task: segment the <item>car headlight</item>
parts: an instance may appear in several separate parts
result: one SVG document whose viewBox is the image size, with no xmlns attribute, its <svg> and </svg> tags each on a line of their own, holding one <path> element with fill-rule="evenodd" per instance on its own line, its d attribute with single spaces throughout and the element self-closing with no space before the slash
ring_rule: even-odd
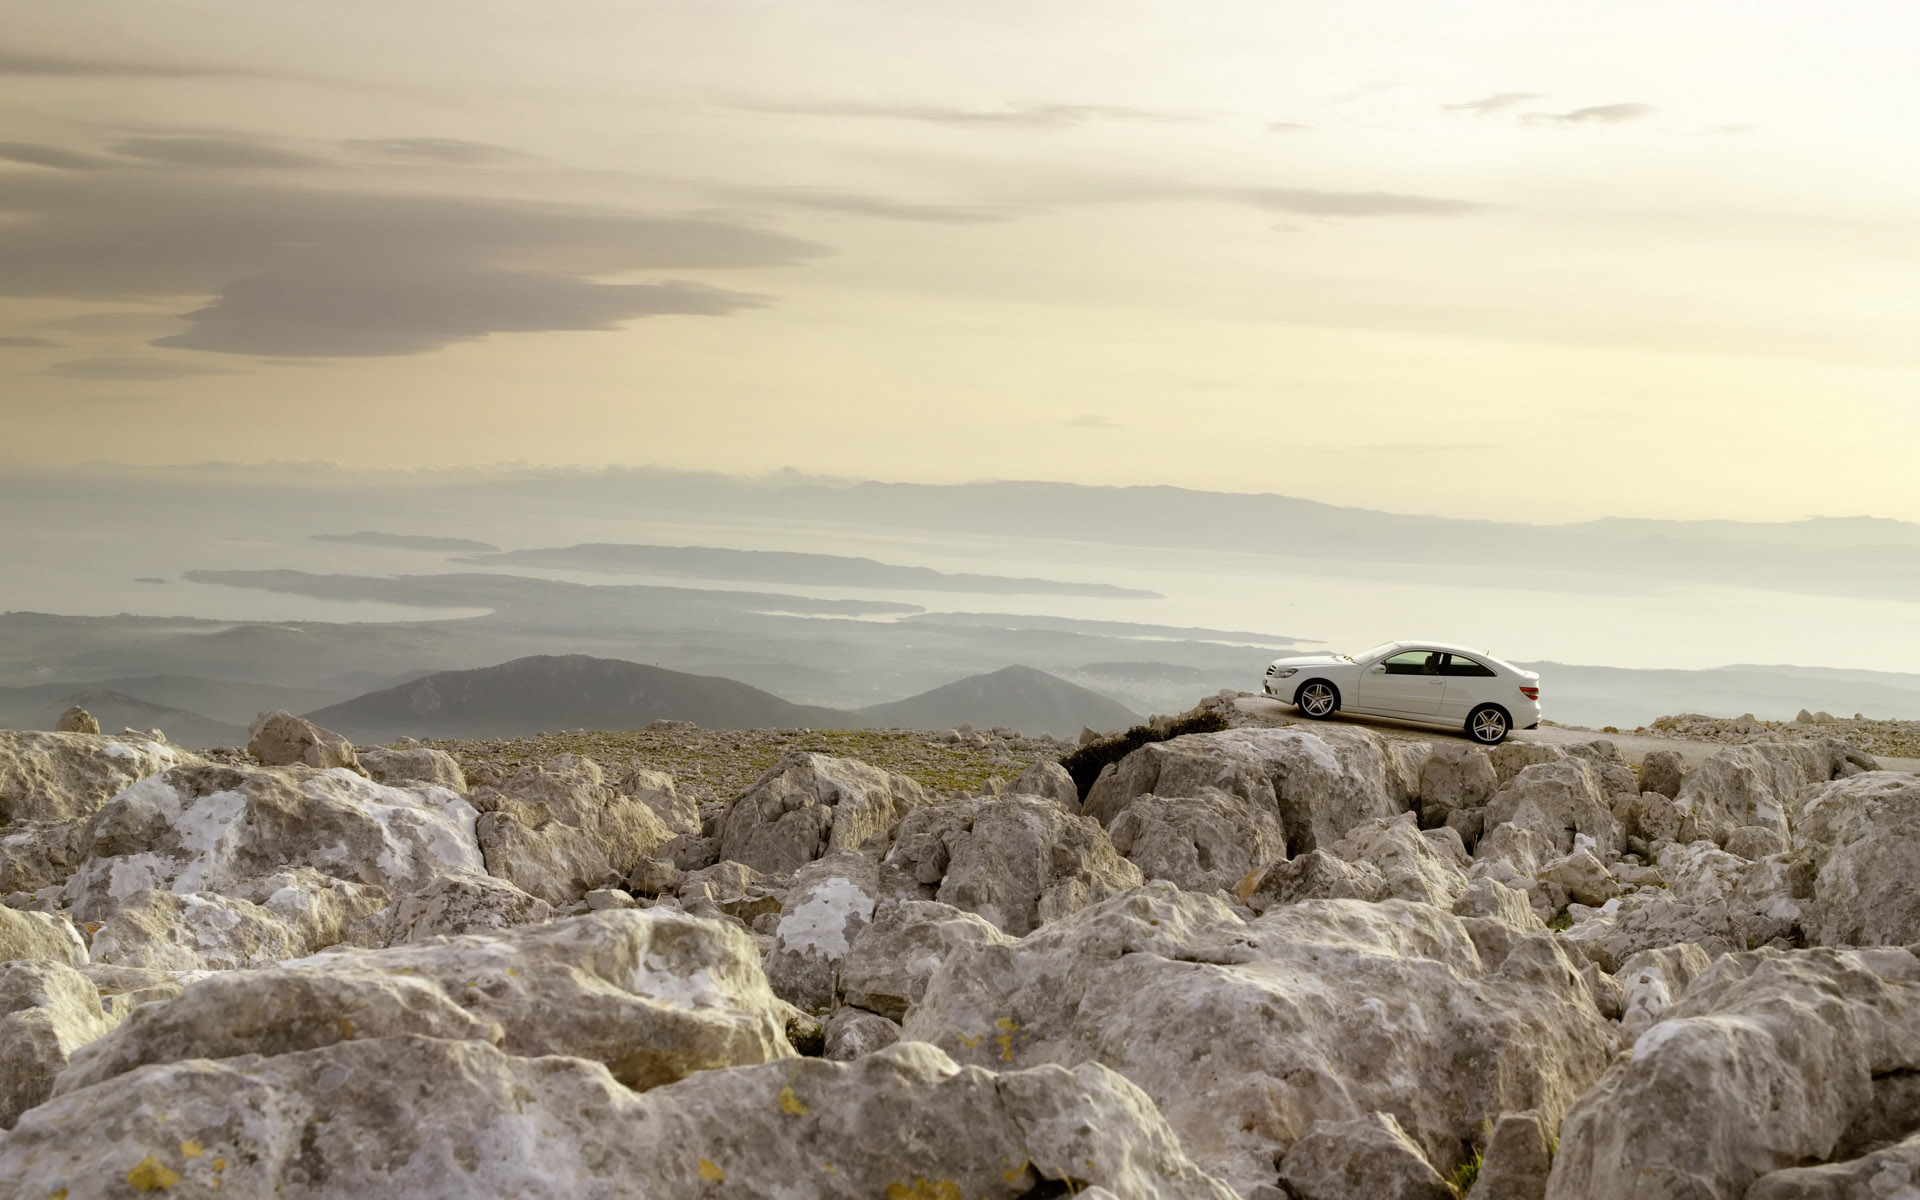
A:
<svg viewBox="0 0 1920 1200">
<path fill-rule="evenodd" d="M 1298 668 L 1290 667 L 1284 669 L 1270 666 L 1267 673 L 1271 677 L 1279 679 L 1285 679 L 1297 673 Z"/>
</svg>

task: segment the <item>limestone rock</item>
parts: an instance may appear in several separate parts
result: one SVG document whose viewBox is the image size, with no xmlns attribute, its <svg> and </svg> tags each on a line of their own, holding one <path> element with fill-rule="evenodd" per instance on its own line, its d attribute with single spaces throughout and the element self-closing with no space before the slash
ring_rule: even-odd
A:
<svg viewBox="0 0 1920 1200">
<path fill-rule="evenodd" d="M 1470 1193 L 1478 1200 L 1540 1200 L 1544 1197 L 1554 1151 L 1552 1132 L 1538 1111 L 1502 1113 L 1494 1125 L 1483 1153 L 1482 1163 Z"/>
<path fill-rule="evenodd" d="M 317 769 L 341 768 L 360 771 L 354 748 L 344 737 L 284 711 L 276 710 L 260 714 L 251 728 L 248 751 L 261 765 L 271 767 L 303 765 Z"/>
<path fill-rule="evenodd" d="M 1477 747 L 1446 743 L 1436 747 L 1421 767 L 1418 783 L 1421 825 L 1425 828 L 1434 828 L 1446 824 L 1449 814 L 1459 810 L 1483 808 L 1498 790 L 1499 781 L 1487 752 Z"/>
<path fill-rule="evenodd" d="M 1108 831 L 1117 852 L 1137 866 L 1146 879 L 1166 879 L 1189 891 L 1208 892 L 1232 889 L 1251 873 L 1286 857 L 1285 833 L 1277 809 L 1209 787 L 1196 796 L 1168 800 L 1148 794 L 1135 798 L 1110 823 Z"/>
<path fill-rule="evenodd" d="M 1744 947 L 1744 939 L 1736 931 L 1724 902 L 1690 903 L 1658 890 L 1620 897 L 1614 910 L 1576 925 L 1559 936 L 1563 945 L 1589 958 L 1604 971 L 1616 972 L 1638 952 L 1687 943 L 1697 944 L 1710 958 Z"/>
<path fill-rule="evenodd" d="M 56 723 L 56 731 L 70 733 L 93 734 L 98 735 L 101 731 L 98 721 L 83 707 L 78 704 L 71 706 L 61 713 Z"/>
<path fill-rule="evenodd" d="M 846 1003 L 900 1022 L 924 994 L 929 980 L 944 960 L 963 947 L 1010 944 L 1011 939 L 984 918 L 936 901 L 909 901 L 883 908 L 855 938 L 840 965 L 839 984 Z"/>
<path fill-rule="evenodd" d="M 1162 798 L 1192 797 L 1216 788 L 1279 813 L 1290 852 L 1302 853 L 1336 841 L 1355 824 L 1372 818 L 1394 816 L 1413 807 L 1408 797 L 1417 789 L 1416 748 L 1360 728 L 1325 728 L 1313 732 L 1290 728 L 1242 728 L 1213 733 L 1187 735 L 1134 750 L 1095 782 L 1081 811 L 1106 826 L 1135 798 L 1149 793 Z"/>
<path fill-rule="evenodd" d="M 68 821 L 22 821 L 0 827 L 0 896 L 17 892 L 32 893 L 62 884 L 85 858 L 88 846 L 88 819 L 78 818 Z"/>
<path fill-rule="evenodd" d="M 876 835 L 885 834 L 904 814 L 927 803 L 927 793 L 914 781 L 855 760 L 805 753 L 789 753 L 728 807 L 719 827 L 720 855 L 768 873 L 788 874 L 826 853 L 857 848 Z"/>
<path fill-rule="evenodd" d="M 1733 831 L 1726 840 L 1725 848 L 1728 853 L 1747 860 L 1757 860 L 1787 851 L 1789 847 L 1788 838 L 1780 831 L 1768 826 L 1741 826 Z"/>
<path fill-rule="evenodd" d="M 395 899 L 382 916 L 379 943 L 387 945 L 426 941 L 435 937 L 487 932 L 547 921 L 554 915 L 550 904 L 524 892 L 507 881 L 479 873 L 459 872 L 441 876 L 420 890 Z"/>
<path fill-rule="evenodd" d="M 174 767 L 199 761 L 195 756 L 163 742 L 139 737 L 111 737 L 76 733 L 0 731 L 0 827 L 26 821 L 65 822 L 90 816 L 130 784 Z"/>
<path fill-rule="evenodd" d="M 519 1055 L 568 1054 L 605 1063 L 620 1081 L 635 1089 L 657 1086 L 700 1070 L 770 1061 L 793 1053 L 784 1036 L 785 1020 L 761 972 L 756 949 L 748 935 L 718 923 L 656 910 L 618 910 L 587 914 L 539 925 L 373 951 L 335 951 L 256 971 L 218 973 L 189 984 L 179 998 L 138 1008 L 134 1020 L 90 1050 L 88 1072 L 76 1075 L 74 1088 L 155 1061 L 249 1053 L 248 1036 L 282 1054 L 352 1038 L 362 1022 L 377 1021 L 385 1032 L 480 1037 Z"/>
<path fill-rule="evenodd" d="M 1871 761 L 1837 740 L 1819 742 L 1806 741 L 1729 746 L 1708 757 L 1688 774 L 1675 802 L 1683 817 L 1680 841 L 1706 839 L 1722 844 L 1739 826 L 1763 826 L 1788 837 L 1801 800 L 1815 786 L 1874 767 Z"/>
<path fill-rule="evenodd" d="M 1809 800 L 1794 832 L 1794 843 L 1817 873 L 1813 882 L 1814 908 L 1807 933 L 1814 942 L 1829 945 L 1895 945 L 1920 942 L 1920 830 L 1920 776 L 1875 771 L 1830 783 Z"/>
<path fill-rule="evenodd" d="M 1092 820 L 1064 812 L 1052 802 L 1018 796 L 1005 799 L 964 800 L 917 809 L 902 821 L 885 861 L 935 891 L 932 898 L 978 914 L 1015 937 L 1142 882 L 1139 868 L 1119 856 L 1103 830 Z"/>
<path fill-rule="evenodd" d="M 1492 878 L 1484 877 L 1472 881 L 1453 904 L 1451 911 L 1458 916 L 1492 919 L 1521 932 L 1545 930 L 1545 924 L 1528 901 L 1526 894 Z"/>
<path fill-rule="evenodd" d="M 480 812 L 475 834 L 485 857 L 486 869 L 532 895 L 557 906 L 579 902 L 589 890 L 619 885 L 642 858 L 653 854 L 676 836 L 647 803 L 610 785 L 600 765 L 589 758 L 566 753 L 526 767 L 498 786 L 477 789 L 469 799 Z"/>
<path fill-rule="evenodd" d="M 20 960 L 50 960 L 74 967 L 85 966 L 89 961 L 89 950 L 73 924 L 62 915 L 33 911 L 26 911 L 0 906 L 0 964 Z"/>
<path fill-rule="evenodd" d="M 56 1081 L 76 1050 L 108 1031 L 115 1021 L 102 1008 L 97 990 L 85 976 L 61 962 L 48 959 L 0 964 L 0 1129 L 10 1128 L 21 1114 L 44 1101 L 52 1092 Z"/>
<path fill-rule="evenodd" d="M 1602 788 L 1602 778 L 1587 761 L 1571 756 L 1559 760 L 1526 766 L 1509 780 L 1487 805 L 1485 820 L 1488 837 L 1501 825 L 1538 832 L 1550 842 L 1559 856 L 1573 852 L 1576 836 L 1588 839 L 1604 853 L 1617 854 L 1622 836 Z"/>
<path fill-rule="evenodd" d="M 1510 740 L 1488 750 L 1489 760 L 1495 771 L 1498 788 L 1504 788 L 1527 767 L 1538 764 L 1562 762 L 1569 757 L 1567 750 L 1558 745 Z"/>
<path fill-rule="evenodd" d="M 1817 1166 L 1790 1168 L 1764 1175 L 1744 1193 L 1744 1200 L 1907 1200 L 1920 1193 L 1920 1132 L 1899 1142 L 1847 1161 Z"/>
<path fill-rule="evenodd" d="M 791 878 L 783 876 L 765 876 L 742 863 L 728 860 L 683 876 L 678 891 L 678 898 L 686 905 L 706 904 L 727 915 L 749 923 L 762 916 L 780 914 Z"/>
<path fill-rule="evenodd" d="M 432 786 L 463 794 L 469 790 L 466 777 L 458 761 L 450 753 L 428 747 L 407 747 L 398 749 L 362 748 L 354 752 L 359 765 L 376 782 L 392 787 Z"/>
<path fill-rule="evenodd" d="M 1317 1122 L 1288 1150 L 1280 1165 L 1280 1178 L 1296 1200 L 1457 1200 L 1453 1189 L 1439 1175 L 1390 1113 L 1378 1112 L 1347 1120 Z"/>
<path fill-rule="evenodd" d="M 1623 1038 L 1631 1041 L 1660 1020 L 1696 977 L 1708 968 L 1711 960 L 1702 948 L 1690 942 L 1660 948 L 1639 951 L 1622 962 L 1614 974 L 1625 990 L 1620 1032 Z"/>
<path fill-rule="evenodd" d="M 1350 863 L 1329 850 L 1316 849 L 1275 863 L 1257 877 L 1242 898 L 1255 913 L 1304 900 L 1319 899 L 1347 899 L 1373 901 L 1381 897 L 1385 884 L 1379 870 L 1368 863 Z"/>
<path fill-rule="evenodd" d="M 1701 974 L 1661 1021 L 1638 1036 L 1631 1055 L 1615 1064 L 1566 1116 L 1547 1194 L 1553 1200 L 1603 1196 L 1740 1196 L 1757 1176 L 1842 1155 L 1864 1123 L 1879 1116 L 1875 1078 L 1902 1073 L 1920 1062 L 1920 959 L 1906 949 L 1843 951 L 1816 949 L 1792 953 L 1765 950 L 1722 956 Z M 1920 1107 L 1907 1116 L 1920 1124 Z"/>
<path fill-rule="evenodd" d="M 1674 800 L 1659 792 L 1647 791 L 1615 804 L 1614 811 L 1628 837 L 1637 838 L 1650 845 L 1657 842 L 1678 840 L 1680 834 L 1683 815 Z"/>
<path fill-rule="evenodd" d="M 1679 752 L 1671 750 L 1650 750 L 1643 756 L 1640 772 L 1640 790 L 1672 798 L 1678 797 L 1686 772 L 1685 760 Z"/>
<path fill-rule="evenodd" d="M 93 954 L 101 964 L 166 971 L 217 970 L 262 966 L 303 955 L 313 949 L 294 927 L 257 905 L 228 896 L 201 892 L 181 894 L 145 888 L 120 902 L 94 933 Z"/>
<path fill-rule="evenodd" d="M 850 1061 L 898 1042 L 902 1036 L 898 1023 L 858 1007 L 844 1006 L 834 1012 L 825 1027 L 824 1057 L 834 1061 Z"/>
<path fill-rule="evenodd" d="M 648 807 L 661 822 L 676 836 L 698 836 L 703 829 L 698 805 L 691 798 L 680 795 L 673 777 L 667 773 L 647 768 L 636 762 L 627 765 L 614 786 L 618 794 L 636 799 Z"/>
<path fill-rule="evenodd" d="M 128 1194 L 128 1176 L 174 1195 L 301 1195 L 327 1200 L 372 1196 L 565 1198 L 687 1200 L 719 1194 L 754 1196 L 803 1194 L 825 1200 L 960 1196 L 1005 1200 L 1093 1184 L 1142 1200 L 1233 1200 L 1233 1192 L 1199 1171 L 1145 1096 L 1121 1077 L 1095 1064 L 995 1074 L 958 1067 L 930 1047 L 903 1043 L 843 1064 L 811 1058 L 705 1073 L 641 1095 L 625 1090 L 598 1064 L 565 1057 L 519 1058 L 483 1041 L 403 1036 L 349 1041 L 299 1053 L 167 1063 L 61 1096 L 31 1112 L 0 1145 L 0 1174 L 24 1195 L 93 1200 Z"/>
<path fill-rule="evenodd" d="M 1539 878 L 1559 884 L 1565 888 L 1570 898 L 1584 905 L 1599 906 L 1621 893 L 1619 883 L 1591 851 L 1583 849 L 1548 864 L 1540 869 Z"/>
<path fill-rule="evenodd" d="M 812 1011 L 826 1011 L 836 1005 L 839 989 L 839 969 L 855 940 L 871 921 L 880 893 L 878 864 L 856 852 L 848 851 L 827 856 L 798 869 L 781 908 L 773 946 L 766 960 L 767 977 L 775 993 L 795 1006 Z"/>
<path fill-rule="evenodd" d="M 1439 1171 L 1452 1171 L 1485 1114 L 1535 1108 L 1555 1119 L 1600 1074 L 1612 1053 L 1613 1038 L 1578 971 L 1549 934 L 1514 935 L 1502 961 L 1484 960 L 1461 920 L 1423 903 L 1303 900 L 1244 922 L 1220 901 L 1153 882 L 1056 921 L 1014 944 L 961 947 L 948 954 L 904 1024 L 907 1038 L 931 1040 L 960 1060 L 1002 1070 L 1040 1063 L 1100 1062 L 1117 1069 L 1152 1096 L 1197 1162 L 1244 1192 L 1272 1181 L 1274 1155 L 1294 1145 L 1317 1120 L 1347 1120 L 1378 1111 L 1392 1113 Z"/>
<path fill-rule="evenodd" d="M 1079 794 L 1071 776 L 1057 760 L 1039 759 L 1029 765 L 1005 790 L 1006 795 L 1031 795 L 1053 800 L 1069 812 L 1078 812 L 1080 804 Z"/>
<path fill-rule="evenodd" d="M 143 889 L 232 893 L 242 882 L 305 866 L 331 878 L 383 888 L 390 896 L 417 891 L 449 871 L 479 872 L 484 866 L 474 836 L 475 811 L 464 798 L 440 788 L 400 789 L 386 787 L 345 770 L 275 769 L 207 765 L 176 768 L 128 787 L 98 812 L 90 825 L 90 857 L 65 885 L 64 898 L 79 920 L 103 920 Z"/>
<path fill-rule="evenodd" d="M 1334 854 L 1351 863 L 1371 865 L 1379 872 L 1382 882 L 1378 898 L 1412 900 L 1449 908 L 1466 889 L 1469 860 L 1457 834 L 1448 829 L 1420 830 L 1414 813 L 1406 812 L 1392 818 L 1376 818 L 1354 825 L 1330 848 Z"/>
</svg>

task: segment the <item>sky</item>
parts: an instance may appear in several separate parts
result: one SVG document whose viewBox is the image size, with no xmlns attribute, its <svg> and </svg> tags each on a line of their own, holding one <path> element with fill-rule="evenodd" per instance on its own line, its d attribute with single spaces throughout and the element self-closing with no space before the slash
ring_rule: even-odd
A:
<svg viewBox="0 0 1920 1200">
<path fill-rule="evenodd" d="M 1277 0 L 810 0 L 805 4 L 704 0 L 371 0 L 0 3 L 0 469 L 44 471 L 77 463 L 320 460 L 360 467 L 622 464 L 937 482 L 1003 478 L 1266 491 L 1396 511 L 1553 523 L 1609 515 L 1772 520 L 1853 513 L 1920 520 L 1912 450 L 1920 441 L 1920 160 L 1910 114 L 1920 110 L 1920 8 L 1898 3 L 1281 2 Z"/>
</svg>

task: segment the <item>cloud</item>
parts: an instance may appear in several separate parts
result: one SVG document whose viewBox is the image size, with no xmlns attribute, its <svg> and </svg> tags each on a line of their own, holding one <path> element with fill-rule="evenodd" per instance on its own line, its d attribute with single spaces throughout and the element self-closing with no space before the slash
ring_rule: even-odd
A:
<svg viewBox="0 0 1920 1200">
<path fill-rule="evenodd" d="M 34 336 L 19 335 L 21 336 L 0 336 L 0 348 L 47 348 L 58 347 L 61 343 L 50 339 Z"/>
<path fill-rule="evenodd" d="M 155 346 L 239 354 L 325 357 L 417 354 L 492 333 L 615 329 L 621 321 L 655 315 L 721 315 L 767 303 L 767 298 L 690 283 L 602 284 L 563 276 L 383 259 L 310 256 L 227 286 L 214 304 L 184 315 L 194 325 L 187 331 L 155 340 Z"/>
<path fill-rule="evenodd" d="M 100 157 L 35 143 L 15 142 L 0 142 L 0 160 L 64 170 L 80 170 L 97 169 L 113 165 L 111 161 Z"/>
<path fill-rule="evenodd" d="M 1071 127 L 1098 121 L 1177 123 L 1192 121 L 1192 117 L 1173 113 L 1105 105 L 1040 104 L 1011 106 L 995 109 L 974 109 L 936 106 L 848 102 L 831 104 L 743 106 L 753 111 L 800 115 L 897 120 L 952 126 L 1046 129 Z"/>
<path fill-rule="evenodd" d="M 38 322 L 38 327 L 64 330 L 92 336 L 111 337 L 149 337 L 168 331 L 178 324 L 178 317 L 171 313 L 149 312 L 97 312 Z"/>
<path fill-rule="evenodd" d="M 214 137 L 134 137 L 115 143 L 110 148 L 114 153 L 180 167 L 221 169 L 236 168 L 303 168 L 322 165 L 320 160 L 246 140 Z"/>
<path fill-rule="evenodd" d="M 394 195 L 217 182 L 190 172 L 134 171 L 85 176 L 34 172 L 0 173 L 0 295 L 122 302 L 131 297 L 215 297 L 187 315 L 194 327 L 159 339 L 160 345 L 241 354 L 295 357 L 410 354 L 496 332 L 609 328 L 621 320 L 669 313 L 719 315 L 765 303 L 767 298 L 680 282 L 598 283 L 594 277 L 632 273 L 796 265 L 829 253 L 826 247 L 774 232 L 719 220 L 653 217 L 620 211 L 413 194 Z"/>
<path fill-rule="evenodd" d="M 1485 115 L 1510 108 L 1529 101 L 1542 98 L 1540 93 L 1505 92 L 1490 95 L 1474 101 L 1443 105 L 1445 111 L 1465 111 L 1480 115 Z"/>
<path fill-rule="evenodd" d="M 0 51 L 0 75 L 90 77 L 185 78 L 219 76 L 249 76 L 258 72 L 210 65 L 147 63 L 117 59 L 71 58 L 14 51 Z"/>
<path fill-rule="evenodd" d="M 1377 453 L 1414 455 L 1419 454 L 1438 454 L 1499 451 L 1507 448 L 1501 444 L 1477 442 L 1444 443 L 1430 442 L 1364 443 L 1353 448 L 1358 450 Z"/>
<path fill-rule="evenodd" d="M 425 137 L 392 138 L 352 140 L 341 143 L 347 149 L 389 159 L 453 165 L 466 165 L 532 157 L 504 146 L 458 139 Z"/>
<path fill-rule="evenodd" d="M 78 379 L 126 381 L 160 381 L 207 375 L 236 373 L 230 368 L 156 357 L 118 356 L 71 360 L 54 364 L 47 373 Z"/>
<path fill-rule="evenodd" d="M 1123 424 L 1102 414 L 1092 413 L 1081 413 L 1064 422 L 1067 427 L 1086 429 L 1109 429 L 1124 428 Z"/>
<path fill-rule="evenodd" d="M 1586 107 L 1563 113 L 1536 112 L 1527 114 L 1525 119 L 1531 122 L 1545 122 L 1569 125 L 1574 124 L 1614 124 L 1634 121 L 1654 115 L 1659 110 L 1651 104 L 1628 102 Z"/>
<path fill-rule="evenodd" d="M 1309 132 L 1314 131 L 1316 127 L 1310 124 L 1298 122 L 1269 122 L 1266 127 L 1268 132 L 1291 133 Z"/>
<path fill-rule="evenodd" d="M 1008 209 L 991 207 L 907 202 L 862 193 L 806 188 L 762 188 L 758 189 L 732 189 L 731 194 L 743 198 L 764 200 L 793 207 L 894 220 L 938 224 L 976 224 L 1000 222 L 1011 219 L 1014 213 Z"/>
<path fill-rule="evenodd" d="M 1235 199 L 1263 209 L 1316 217 L 1364 217 L 1406 215 L 1435 216 L 1458 215 L 1488 209 L 1484 203 L 1447 198 L 1376 191 L 1355 192 L 1289 188 L 1241 188 L 1222 190 L 1222 198 Z"/>
</svg>

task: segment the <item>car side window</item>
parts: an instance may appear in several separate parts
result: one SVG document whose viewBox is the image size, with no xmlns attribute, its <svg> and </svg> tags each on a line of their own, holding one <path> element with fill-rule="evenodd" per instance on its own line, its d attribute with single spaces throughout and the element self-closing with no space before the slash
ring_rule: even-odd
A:
<svg viewBox="0 0 1920 1200">
<path fill-rule="evenodd" d="M 1423 650 L 1414 650 L 1394 655 L 1384 660 L 1383 665 L 1387 674 L 1414 675 L 1433 675 L 1439 673 L 1439 664 L 1445 655 Z"/>
<path fill-rule="evenodd" d="M 1450 677 L 1495 677 L 1495 672 L 1483 664 L 1469 658 L 1456 654 L 1449 654 L 1442 673 Z"/>
</svg>

